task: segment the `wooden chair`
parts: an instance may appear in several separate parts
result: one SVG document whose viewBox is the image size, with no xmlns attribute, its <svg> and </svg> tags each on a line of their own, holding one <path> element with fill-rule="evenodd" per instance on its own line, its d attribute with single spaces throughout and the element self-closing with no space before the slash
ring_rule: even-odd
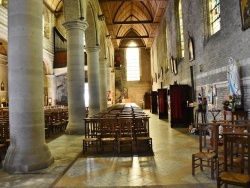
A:
<svg viewBox="0 0 250 188">
<path fill-rule="evenodd" d="M 214 173 L 216 173 L 216 160 L 218 153 L 218 138 L 219 136 L 218 132 L 218 128 L 220 124 L 212 123 L 200 123 L 198 124 L 199 130 L 199 152 L 192 154 L 192 174 L 194 177 L 195 173 L 195 169 L 200 166 L 200 170 L 203 171 L 203 167 L 211 168 L 210 169 L 211 178 L 214 179 Z"/>
<path fill-rule="evenodd" d="M 247 130 L 249 129 L 249 125 L 247 124 L 235 124 L 235 122 L 231 122 L 232 121 L 219 125 L 222 127 L 222 131 L 220 134 L 220 144 L 222 140 L 224 143 L 223 132 L 227 132 L 244 133 L 246 129 Z M 223 167 L 225 162 L 224 159 L 224 145 L 222 142 L 222 145 L 218 146 L 218 151 L 217 168 L 216 166 L 217 172 L 216 171 L 217 177 L 218 177 L 221 172 L 223 172 L 224 167 Z M 233 167 L 233 164 L 236 164 L 241 162 L 241 159 L 236 155 L 231 155 L 227 157 L 227 162 L 231 164 Z M 231 145 L 231 150 L 234 150 L 233 145 Z"/>
<path fill-rule="evenodd" d="M 1 156 L 3 154 L 5 154 L 9 145 L 9 143 L 7 143 L 7 139 L 9 139 L 8 132 L 8 128 L 9 130 L 7 123 L 5 122 L 0 122 L 0 152 L 1 150 L 0 155 L 0 162 L 2 161 Z"/>
<path fill-rule="evenodd" d="M 131 117 L 129 118 L 118 118 L 119 134 L 118 132 L 117 141 L 117 148 L 119 154 L 120 152 L 122 147 L 130 146 L 131 150 L 132 153 L 133 151 L 133 118 Z"/>
<path fill-rule="evenodd" d="M 45 136 L 47 139 L 50 135 L 50 131 L 52 131 L 52 118 L 50 114 L 51 113 L 46 113 L 44 114 L 45 128 Z"/>
<path fill-rule="evenodd" d="M 99 119 L 97 118 L 85 118 L 85 138 L 83 140 L 83 155 L 86 152 L 88 147 L 96 147 L 96 151 L 98 154 L 98 149 L 99 145 L 100 137 L 101 136 L 100 129 Z"/>
<path fill-rule="evenodd" d="M 223 138 L 224 144 L 223 142 L 224 152 L 224 166 L 223 171 L 217 179 L 217 188 L 221 187 L 224 183 L 226 188 L 227 188 L 228 185 L 235 185 L 239 186 L 250 187 L 250 134 L 248 133 L 247 133 L 225 132 L 223 132 Z M 228 160 L 228 157 L 231 158 L 231 156 L 236 154 L 241 159 L 239 163 L 233 163 Z M 236 145 L 238 147 L 233 147 Z"/>
<path fill-rule="evenodd" d="M 65 129 L 65 123 L 63 119 L 63 111 L 58 110 L 54 110 L 56 111 L 53 111 L 51 115 L 52 115 L 52 131 L 53 133 L 58 132 L 62 132 L 63 130 L 64 127 Z"/>
<path fill-rule="evenodd" d="M 143 148 L 147 147 L 147 151 L 153 151 L 152 146 L 152 138 L 150 137 L 149 126 L 149 117 L 135 117 L 134 120 L 134 135 L 136 142 L 137 153 L 143 151 Z"/>
<path fill-rule="evenodd" d="M 110 144 L 113 151 L 116 151 L 116 143 L 117 123 L 117 119 L 115 118 L 101 118 L 100 121 L 101 141 L 100 139 L 101 144 L 102 152 L 104 152 L 104 147 L 110 147 Z"/>
</svg>

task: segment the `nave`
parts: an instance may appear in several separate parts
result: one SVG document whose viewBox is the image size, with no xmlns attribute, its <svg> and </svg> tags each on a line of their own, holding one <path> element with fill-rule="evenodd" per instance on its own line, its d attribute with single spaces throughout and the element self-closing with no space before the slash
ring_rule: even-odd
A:
<svg viewBox="0 0 250 188">
<path fill-rule="evenodd" d="M 144 111 L 150 116 L 150 135 L 153 141 L 153 146 L 154 156 L 144 156 L 118 157 L 92 157 L 94 156 L 83 157 L 82 150 L 82 140 L 83 136 L 75 135 L 63 135 L 48 143 L 51 152 L 55 159 L 55 161 L 50 167 L 43 170 L 36 171 L 29 174 L 9 174 L 0 169 L 0 187 L 57 187 L 73 187 L 77 188 L 84 187 L 172 187 L 188 188 L 199 187 L 207 188 L 212 187 L 216 187 L 216 180 L 211 180 L 209 169 L 202 172 L 197 170 L 195 176 L 192 176 L 191 165 L 191 154 L 196 152 L 198 148 L 198 137 L 189 133 L 188 128 L 170 128 L 168 120 L 159 119 L 158 114 L 151 114 L 148 109 Z"/>
</svg>

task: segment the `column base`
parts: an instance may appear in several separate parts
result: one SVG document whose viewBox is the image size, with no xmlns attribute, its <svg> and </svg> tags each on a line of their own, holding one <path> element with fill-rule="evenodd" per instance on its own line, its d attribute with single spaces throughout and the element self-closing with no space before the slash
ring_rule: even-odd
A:
<svg viewBox="0 0 250 188">
<path fill-rule="evenodd" d="M 54 163 L 54 157 L 52 157 L 50 152 L 49 149 L 46 151 L 43 150 L 39 152 L 20 152 L 20 150 L 16 150 L 12 147 L 10 145 L 3 163 L 3 170 L 9 173 L 28 173 L 34 171 L 43 169 L 48 167 L 52 164 Z"/>
<path fill-rule="evenodd" d="M 71 123 L 69 122 L 65 131 L 65 134 L 76 135 L 83 135 L 85 134 L 84 123 Z"/>
</svg>

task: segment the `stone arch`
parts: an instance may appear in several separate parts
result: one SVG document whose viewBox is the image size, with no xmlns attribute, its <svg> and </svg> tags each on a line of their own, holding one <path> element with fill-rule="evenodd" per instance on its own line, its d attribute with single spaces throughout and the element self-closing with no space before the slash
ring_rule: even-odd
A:
<svg viewBox="0 0 250 188">
<path fill-rule="evenodd" d="M 100 60 L 104 60 L 102 59 L 107 58 L 107 53 L 106 48 L 107 44 L 106 43 L 105 36 L 102 34 L 100 37 L 100 42 L 101 50 L 99 54 Z"/>
<path fill-rule="evenodd" d="M 3 55 L 7 56 L 8 52 L 7 43 L 5 40 L 0 38 L 0 54 Z"/>
<path fill-rule="evenodd" d="M 86 20 L 88 24 L 89 22 L 89 27 L 87 28 L 85 33 L 86 47 L 100 46 L 99 40 L 98 31 L 97 19 L 98 21 L 97 15 L 98 17 L 98 13 L 99 12 L 95 11 L 95 8 L 93 4 L 89 2 L 87 6 L 86 16 Z"/>
</svg>

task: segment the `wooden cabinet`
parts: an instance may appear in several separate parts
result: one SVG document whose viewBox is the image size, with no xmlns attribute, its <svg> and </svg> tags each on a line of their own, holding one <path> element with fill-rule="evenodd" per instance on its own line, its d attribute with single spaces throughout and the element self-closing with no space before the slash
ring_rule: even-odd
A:
<svg viewBox="0 0 250 188">
<path fill-rule="evenodd" d="M 193 122 L 193 108 L 188 107 L 188 102 L 192 102 L 191 99 L 192 99 L 191 94 L 191 87 L 187 85 L 170 85 L 170 104 L 171 112 L 170 110 L 171 118 L 171 127 L 188 127 L 189 124 Z"/>
<path fill-rule="evenodd" d="M 151 91 L 150 94 L 150 101 L 151 109 L 150 110 L 152 114 L 157 114 L 158 113 L 157 106 L 158 108 L 157 95 L 157 91 Z"/>
<path fill-rule="evenodd" d="M 147 91 L 144 95 L 144 109 L 150 109 L 150 95 Z"/>
<path fill-rule="evenodd" d="M 158 103 L 159 115 L 159 119 L 168 119 L 168 101 L 167 99 L 168 95 L 167 97 L 168 90 L 166 89 L 158 89 Z"/>
</svg>

